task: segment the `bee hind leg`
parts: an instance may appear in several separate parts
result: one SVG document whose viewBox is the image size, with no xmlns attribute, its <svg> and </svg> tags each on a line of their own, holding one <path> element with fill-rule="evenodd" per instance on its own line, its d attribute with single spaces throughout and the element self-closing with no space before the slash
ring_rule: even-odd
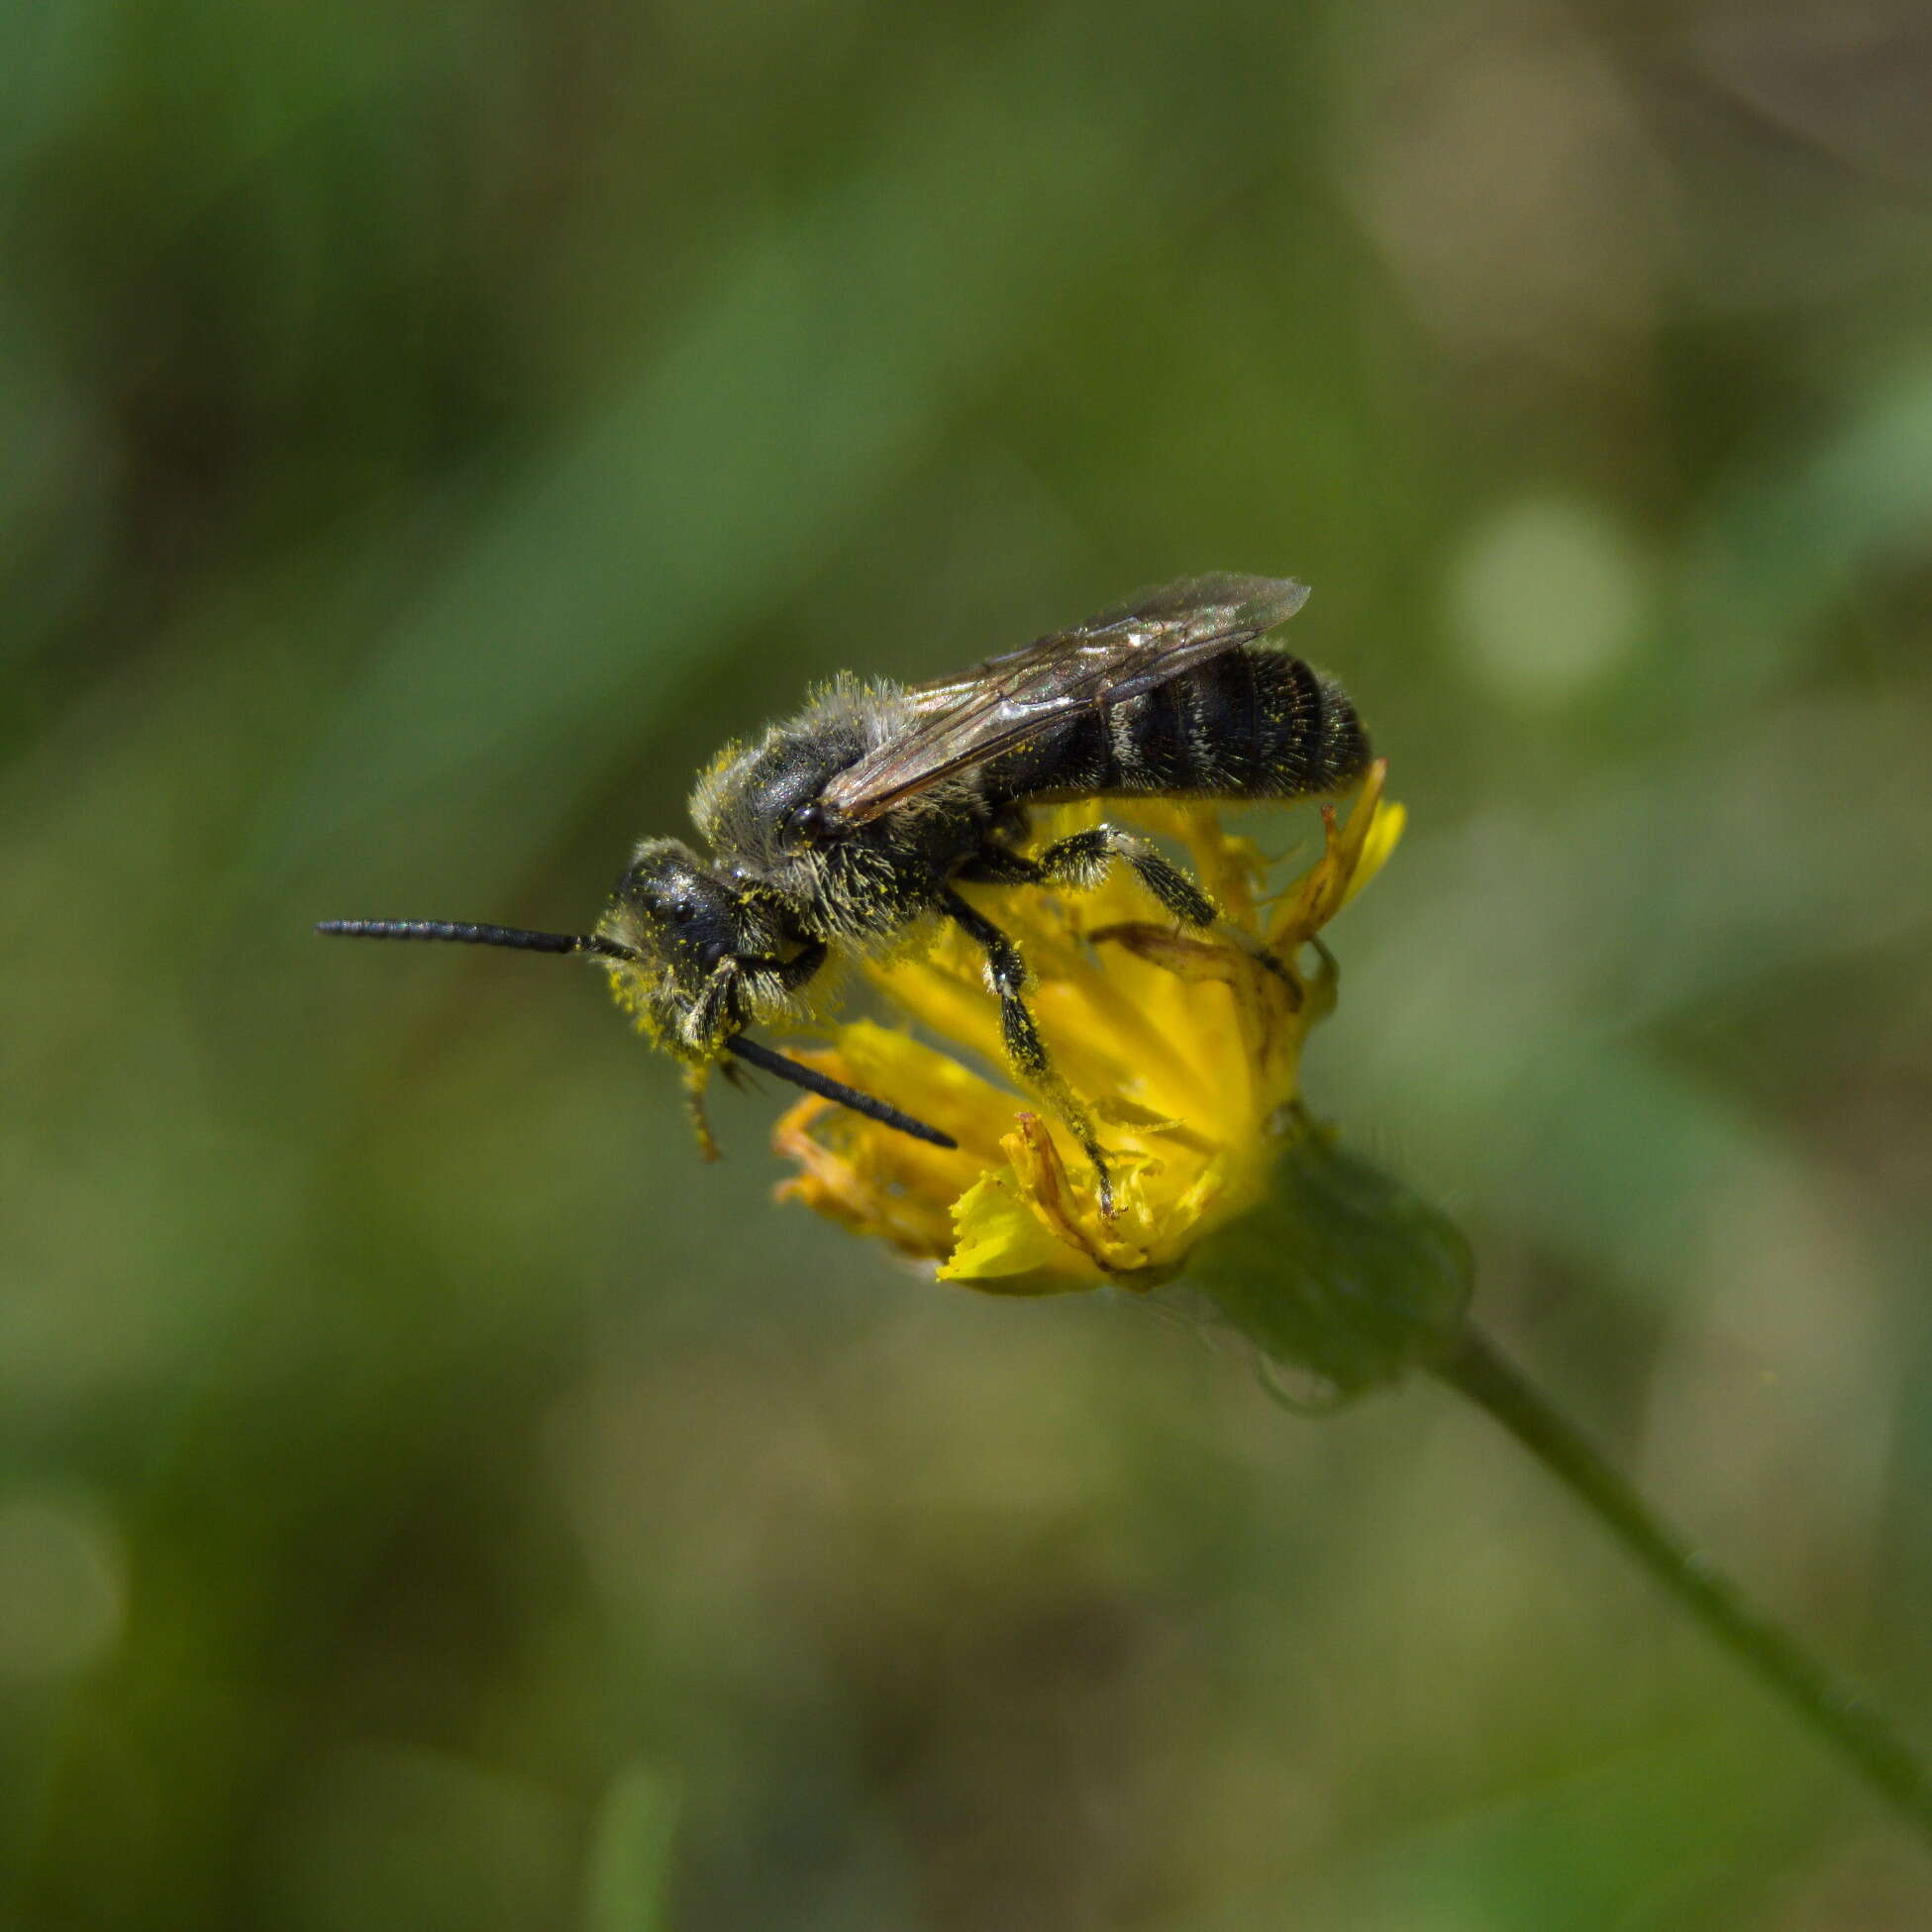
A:
<svg viewBox="0 0 1932 1932">
<path fill-rule="evenodd" d="M 1149 841 L 1106 823 L 1055 841 L 1043 850 L 1035 863 L 1040 883 L 1067 883 L 1085 890 L 1099 885 L 1113 862 L 1124 859 L 1153 897 L 1181 924 L 1193 928 L 1211 927 L 1219 917 L 1217 907 L 1196 882 L 1159 853 Z"/>
<path fill-rule="evenodd" d="M 1083 890 L 1098 886 L 1114 860 L 1124 858 L 1150 892 L 1180 925 L 1201 931 L 1221 923 L 1219 910 L 1197 882 L 1164 857 L 1146 840 L 1106 823 L 1053 842 L 1034 862 L 1016 858 L 1019 864 L 1032 866 L 1029 881 L 1044 884 L 1066 882 Z M 1291 973 L 1267 946 L 1235 924 L 1224 926 L 1227 937 L 1252 955 L 1261 966 L 1299 990 Z"/>
<path fill-rule="evenodd" d="M 988 980 L 999 1002 L 1003 1046 L 1011 1064 L 1024 1082 L 1036 1090 L 1078 1141 L 1096 1172 L 1096 1191 L 1102 1213 L 1110 1217 L 1115 1213 L 1112 1185 L 1106 1159 L 1088 1113 L 1054 1067 L 1024 996 L 1027 975 L 1023 957 L 1011 937 L 953 892 L 944 894 L 945 912 L 984 951 Z"/>
</svg>

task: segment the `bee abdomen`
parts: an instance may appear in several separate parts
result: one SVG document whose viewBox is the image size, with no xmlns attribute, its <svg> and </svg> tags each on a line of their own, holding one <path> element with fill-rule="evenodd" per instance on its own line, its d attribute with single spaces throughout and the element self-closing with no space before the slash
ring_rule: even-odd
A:
<svg viewBox="0 0 1932 1932">
<path fill-rule="evenodd" d="M 1080 720 L 1063 734 L 1006 763 L 1011 776 L 1001 790 L 1015 799 L 1149 795 L 1267 799 L 1345 791 L 1362 776 L 1371 756 L 1369 737 L 1354 706 L 1340 685 L 1294 657 L 1260 645 L 1227 652 L 1136 697 Z"/>
</svg>

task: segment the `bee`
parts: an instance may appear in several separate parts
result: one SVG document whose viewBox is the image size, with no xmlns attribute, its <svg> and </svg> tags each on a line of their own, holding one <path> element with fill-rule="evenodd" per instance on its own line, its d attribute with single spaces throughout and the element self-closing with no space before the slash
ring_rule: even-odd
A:
<svg viewBox="0 0 1932 1932">
<path fill-rule="evenodd" d="M 1060 1116 L 1094 1165 L 1103 1207 L 1111 1201 L 1106 1163 L 1089 1113 L 1056 1070 L 1029 1007 L 1027 963 L 1006 933 L 958 889 L 965 884 L 1085 889 L 1124 863 L 1163 911 L 1186 928 L 1212 927 L 1218 911 L 1201 886 L 1139 834 L 1105 822 L 1027 851 L 1031 809 L 1080 799 L 1188 798 L 1258 802 L 1347 791 L 1366 773 L 1371 745 L 1354 705 L 1334 680 L 1260 639 L 1299 611 L 1309 591 L 1295 580 L 1219 572 L 1162 586 L 943 681 L 912 687 L 841 677 L 753 743 L 729 745 L 698 779 L 689 807 L 709 856 L 674 838 L 640 843 L 594 930 L 579 935 L 420 920 L 327 920 L 317 931 L 351 937 L 453 942 L 590 957 L 644 1033 L 681 1063 L 701 1149 L 716 1155 L 703 1110 L 703 1088 L 715 1068 L 757 1068 L 922 1140 L 952 1148 L 950 1135 L 752 1039 L 749 1028 L 800 1020 L 830 961 L 882 956 L 919 943 L 949 921 L 980 949 L 1012 1070 Z"/>
</svg>

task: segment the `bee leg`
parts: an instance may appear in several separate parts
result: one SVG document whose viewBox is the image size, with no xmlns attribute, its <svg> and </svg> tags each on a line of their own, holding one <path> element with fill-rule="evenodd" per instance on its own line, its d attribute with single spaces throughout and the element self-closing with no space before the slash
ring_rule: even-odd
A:
<svg viewBox="0 0 1932 1932">
<path fill-rule="evenodd" d="M 823 966 L 830 951 L 823 941 L 810 941 L 790 960 L 762 955 L 735 955 L 731 963 L 745 994 L 737 1018 L 741 1027 L 753 1019 L 769 1019 L 778 1015 Z"/>
<path fill-rule="evenodd" d="M 708 1162 L 715 1162 L 722 1158 L 722 1152 L 710 1127 L 705 1101 L 705 1094 L 714 1062 L 685 1066 L 682 1075 L 686 1102 L 686 1112 L 696 1138 L 702 1158 Z"/>
<path fill-rule="evenodd" d="M 1017 1073 L 1045 1099 L 1080 1144 L 1095 1170 L 1097 1195 L 1103 1214 L 1111 1217 L 1114 1211 L 1111 1177 L 1089 1115 L 1055 1068 L 1023 995 L 1027 977 L 1023 957 L 1008 935 L 955 893 L 947 891 L 942 898 L 946 912 L 985 953 L 989 982 L 999 1001 L 1003 1046 Z"/>
<path fill-rule="evenodd" d="M 1201 929 L 1218 924 L 1220 915 L 1212 901 L 1191 878 L 1161 856 L 1148 842 L 1104 823 L 1088 831 L 1068 836 L 1047 847 L 1035 864 L 1037 883 L 1065 881 L 1088 890 L 1098 884 L 1115 857 L 1125 858 L 1146 887 L 1181 925 Z M 1299 990 L 1297 982 L 1278 958 L 1259 940 L 1236 925 L 1226 927 L 1228 939 L 1250 953 L 1261 966 Z"/>
<path fill-rule="evenodd" d="M 1211 898 L 1185 873 L 1167 860 L 1146 840 L 1106 823 L 1066 837 L 1047 846 L 1036 861 L 1041 883 L 1065 882 L 1086 890 L 1098 885 L 1113 861 L 1124 858 L 1141 881 L 1166 910 L 1184 926 L 1203 928 L 1213 925 L 1219 916 Z"/>
<path fill-rule="evenodd" d="M 990 884 L 1040 884 L 1046 881 L 1040 863 L 1002 845 L 989 841 L 954 875 L 960 879 Z"/>
<path fill-rule="evenodd" d="M 790 961 L 782 963 L 776 968 L 781 990 L 787 993 L 798 992 L 821 968 L 827 960 L 829 948 L 823 941 L 811 940 Z"/>
<path fill-rule="evenodd" d="M 742 993 L 742 969 L 738 961 L 728 956 L 717 963 L 681 1020 L 679 1029 L 684 1047 L 695 1054 L 714 1055 L 725 1034 L 743 1021 L 736 1009 Z"/>
</svg>

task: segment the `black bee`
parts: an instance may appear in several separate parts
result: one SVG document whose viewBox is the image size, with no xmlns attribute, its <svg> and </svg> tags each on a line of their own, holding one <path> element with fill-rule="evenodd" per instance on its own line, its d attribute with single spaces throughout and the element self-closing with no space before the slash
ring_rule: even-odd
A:
<svg viewBox="0 0 1932 1932">
<path fill-rule="evenodd" d="M 812 982 L 834 954 L 877 955 L 904 947 L 941 920 L 956 922 L 983 952 L 1013 1068 L 1068 1124 L 1094 1163 L 1106 1199 L 1106 1169 L 1088 1114 L 1055 1071 L 1027 1005 L 1027 966 L 1008 935 L 958 892 L 961 883 L 1089 887 L 1120 860 L 1178 923 L 1203 929 L 1218 915 L 1202 888 L 1141 837 L 1106 823 L 1024 852 L 1031 806 L 1076 799 L 1146 797 L 1268 800 L 1346 791 L 1366 772 L 1371 746 L 1354 706 L 1334 681 L 1258 639 L 1295 614 L 1309 593 L 1297 580 L 1221 573 L 1170 583 L 939 683 L 911 687 L 842 678 L 750 746 L 729 746 L 697 782 L 689 808 L 711 856 L 669 838 L 640 843 L 594 932 L 577 936 L 428 921 L 327 921 L 318 932 L 362 937 L 453 941 L 593 957 L 650 1038 L 684 1063 L 701 1144 L 714 1153 L 700 1107 L 703 1082 L 725 1056 L 762 1068 L 919 1138 L 952 1147 L 949 1135 L 749 1039 L 748 1026 L 798 1018 Z"/>
</svg>

